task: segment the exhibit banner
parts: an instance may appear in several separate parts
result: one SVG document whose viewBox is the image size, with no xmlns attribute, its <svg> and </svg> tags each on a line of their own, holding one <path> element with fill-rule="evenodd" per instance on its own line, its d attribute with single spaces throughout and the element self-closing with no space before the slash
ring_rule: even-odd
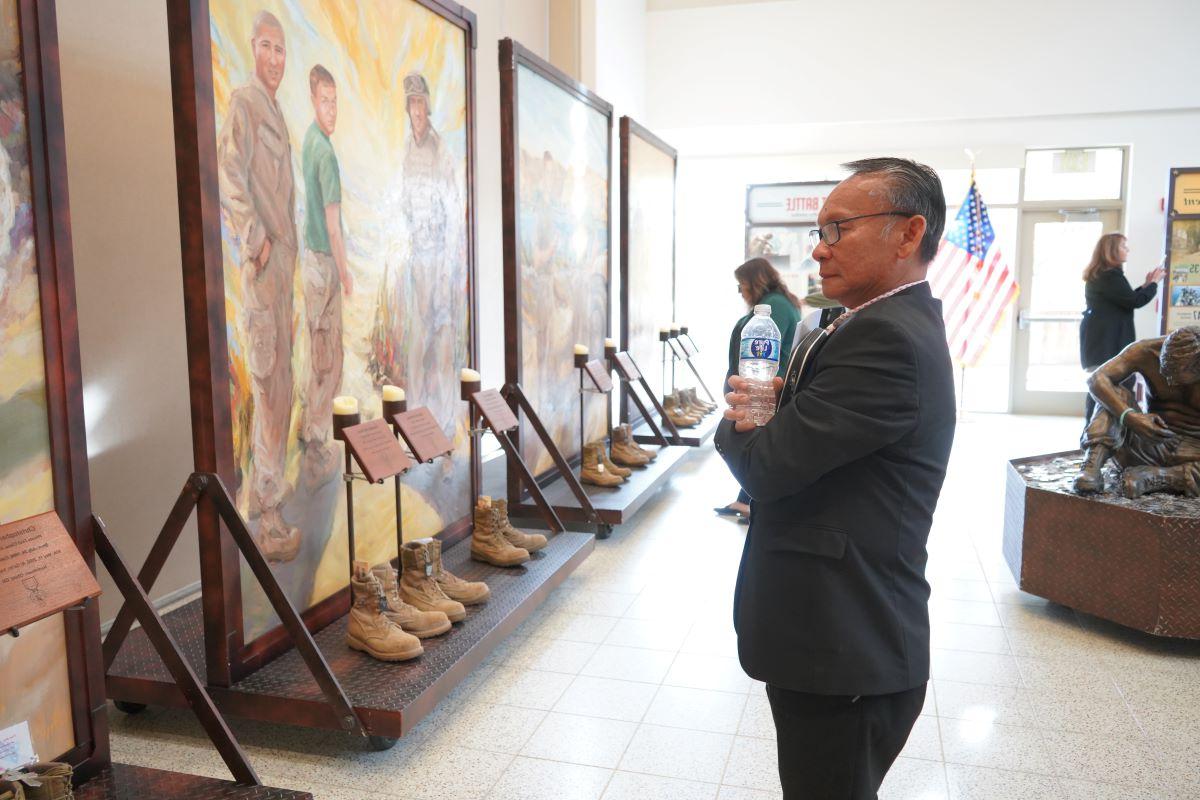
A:
<svg viewBox="0 0 1200 800">
<path fill-rule="evenodd" d="M 79 599 L 99 592 L 93 578 L 91 520 L 60 84 L 55 3 L 51 0 L 0 0 L 0 225 L 0 531 L 0 583 L 4 607 L 2 628 L 19 626 L 19 636 L 0 636 L 0 729 L 16 728 L 28 734 L 29 747 L 44 760 L 71 762 L 82 776 L 90 776 L 108 761 L 107 727 L 97 604 L 79 607 Z"/>
<path fill-rule="evenodd" d="M 794 182 L 784 183 L 752 185 L 747 189 L 746 212 L 747 223 L 751 225 L 766 225 L 815 223 L 818 213 L 837 182 Z"/>
<path fill-rule="evenodd" d="M 580 458 L 580 373 L 574 364 L 574 344 L 584 344 L 592 354 L 602 355 L 610 313 L 610 227 L 612 106 L 511 39 L 500 42 L 502 191 L 504 231 L 506 382 L 520 385 L 553 442 L 568 460 Z M 522 418 L 517 438 L 522 456 L 537 479 L 550 478 L 554 469 L 551 455 L 534 433 L 528 419 Z M 608 435 L 607 396 L 587 394 L 584 439 L 589 442 Z M 520 501 L 514 471 L 510 469 L 509 500 Z"/>
<path fill-rule="evenodd" d="M 333 396 L 353 395 L 367 419 L 380 417 L 383 385 L 401 386 L 414 406 L 428 407 L 454 446 L 451 458 L 415 467 L 402 479 L 404 537 L 461 536 L 469 529 L 473 475 L 479 470 L 458 385 L 459 369 L 476 364 L 474 245 L 474 15 L 446 0 L 191 0 L 169 6 L 196 469 L 218 473 L 235 494 L 237 506 L 290 600 L 316 628 L 345 612 L 349 569 L 342 444 L 331 437 Z M 267 598 L 210 515 L 200 515 L 204 578 L 207 608 L 223 608 L 221 620 L 210 621 L 210 675 L 224 681 L 287 644 Z M 356 558 L 375 564 L 397 557 L 396 504 L 392 486 L 363 486 L 354 501 Z"/>
<path fill-rule="evenodd" d="M 658 330 L 676 320 L 675 291 L 675 193 L 678 152 L 628 116 L 620 118 L 621 332 L 620 348 L 631 354 L 659 399 L 669 388 L 662 386 L 662 344 L 658 338 Z M 628 396 L 629 387 L 622 387 L 621 419 L 636 426 L 642 417 Z"/>
<path fill-rule="evenodd" d="M 838 182 L 796 182 L 777 184 L 752 185 L 747 188 L 746 209 L 745 259 L 761 257 L 770 262 L 779 272 L 789 290 L 816 308 L 829 304 L 822 299 L 819 265 L 812 256 L 815 242 L 811 233 L 816 229 L 817 214 Z"/>
<path fill-rule="evenodd" d="M 1167 273 L 1164 295 L 1164 311 L 1162 319 L 1162 332 L 1168 333 L 1181 327 L 1200 324 L 1200 168 L 1174 168 L 1170 174 L 1167 231 Z"/>
</svg>

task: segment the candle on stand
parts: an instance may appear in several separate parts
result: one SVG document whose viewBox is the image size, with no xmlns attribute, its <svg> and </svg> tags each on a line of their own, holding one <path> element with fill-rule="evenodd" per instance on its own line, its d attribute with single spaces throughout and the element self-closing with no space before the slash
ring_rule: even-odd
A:
<svg viewBox="0 0 1200 800">
<path fill-rule="evenodd" d="M 660 327 L 658 331 L 659 335 L 659 341 L 665 341 L 670 338 L 670 332 L 671 332 L 669 327 Z"/>
<path fill-rule="evenodd" d="M 612 359 L 615 355 L 617 351 L 616 339 L 607 336 L 604 341 L 604 351 L 606 359 Z"/>
<path fill-rule="evenodd" d="M 382 399 L 387 402 L 398 402 L 406 400 L 405 389 L 391 385 L 384 385 L 382 388 Z"/>
<path fill-rule="evenodd" d="M 616 348 L 616 340 L 610 337 L 606 337 L 604 341 L 605 348 Z"/>
<path fill-rule="evenodd" d="M 474 393 L 481 391 L 481 376 L 479 372 L 473 369 L 463 367 L 460 372 L 460 396 L 462 400 L 470 402 Z"/>
<path fill-rule="evenodd" d="M 333 435 L 335 440 L 344 440 L 343 429 L 357 425 L 360 421 L 358 398 L 353 396 L 338 396 L 333 399 Z M 349 471 L 349 463 L 346 470 Z"/>
<path fill-rule="evenodd" d="M 578 343 L 574 345 L 574 365 L 579 368 L 582 368 L 587 361 L 587 357 L 589 353 L 589 349 L 586 345 Z"/>
<path fill-rule="evenodd" d="M 406 394 L 404 389 L 393 385 L 383 385 L 382 390 L 382 407 L 384 420 L 396 426 L 395 416 L 407 412 Z"/>
</svg>

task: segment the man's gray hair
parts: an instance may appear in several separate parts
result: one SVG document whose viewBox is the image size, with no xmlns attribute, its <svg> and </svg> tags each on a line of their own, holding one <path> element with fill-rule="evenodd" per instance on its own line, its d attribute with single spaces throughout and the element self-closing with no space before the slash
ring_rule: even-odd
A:
<svg viewBox="0 0 1200 800">
<path fill-rule="evenodd" d="M 888 200 L 893 210 L 924 217 L 926 221 L 926 229 L 919 248 L 919 257 L 924 264 L 930 262 L 936 255 L 945 224 L 946 204 L 941 182 L 936 172 L 928 166 L 908 159 L 892 157 L 878 157 L 853 161 L 842 165 L 854 175 L 875 175 L 884 176 Z"/>
<path fill-rule="evenodd" d="M 252 39 L 257 39 L 264 28 L 271 28 L 283 33 L 284 29 L 279 19 L 273 14 L 266 10 L 260 10 L 254 18 L 252 28 Z"/>
</svg>

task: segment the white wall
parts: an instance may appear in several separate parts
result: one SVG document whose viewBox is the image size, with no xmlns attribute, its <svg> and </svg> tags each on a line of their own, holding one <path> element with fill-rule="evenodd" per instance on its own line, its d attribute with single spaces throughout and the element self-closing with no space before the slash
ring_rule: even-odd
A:
<svg viewBox="0 0 1200 800">
<path fill-rule="evenodd" d="M 1132 154 L 1125 226 L 1132 252 L 1129 274 L 1136 286 L 1164 251 L 1164 216 L 1160 209 L 1169 167 L 1200 164 L 1200 86 L 1183 78 L 1190 31 L 1200 20 L 1200 4 L 1185 0 L 1154 0 L 1137 4 L 1107 0 L 1088 3 L 984 3 L 916 2 L 903 7 L 885 0 L 861 0 L 817 7 L 813 3 L 779 2 L 649 12 L 648 17 L 647 96 L 649 124 L 680 149 L 678 236 L 679 317 L 693 317 L 729 287 L 726 311 L 730 324 L 742 308 L 733 292 L 732 269 L 744 259 L 744 194 L 747 183 L 838 178 L 840 162 L 868 155 L 891 154 L 912 156 L 942 170 L 968 166 L 963 147 L 974 149 L 980 167 L 1022 167 L 1026 147 L 1129 145 Z M 729 326 L 723 323 L 699 332 L 711 369 L 722 370 Z M 1153 303 L 1137 314 L 1139 336 L 1158 332 Z"/>
<path fill-rule="evenodd" d="M 94 504 L 132 568 L 139 567 L 191 469 L 192 461 L 166 13 L 162 0 L 79 0 L 58 3 L 60 52 L 88 438 Z M 477 85 L 477 205 L 481 367 L 488 385 L 499 385 L 503 378 L 502 293 L 498 40 L 510 35 L 543 57 L 548 53 L 548 0 L 473 0 L 468 4 L 478 15 Z M 195 528 L 189 528 L 153 593 L 157 598 L 199 580 Z M 119 597 L 105 575 L 102 618 L 112 617 Z"/>
</svg>

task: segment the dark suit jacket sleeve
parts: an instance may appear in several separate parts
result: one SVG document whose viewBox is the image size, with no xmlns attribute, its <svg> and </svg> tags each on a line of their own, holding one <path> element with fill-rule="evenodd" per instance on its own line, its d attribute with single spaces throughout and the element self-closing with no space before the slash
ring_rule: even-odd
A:
<svg viewBox="0 0 1200 800">
<path fill-rule="evenodd" d="M 1097 294 L 1119 308 L 1130 310 L 1139 308 L 1147 304 L 1155 295 L 1157 291 L 1157 283 L 1146 285 L 1134 290 L 1120 269 L 1113 269 L 1104 274 L 1101 279 L 1095 282 L 1095 290 Z"/>
<path fill-rule="evenodd" d="M 716 434 L 716 445 L 738 482 L 756 501 L 771 502 L 795 494 L 833 470 L 895 442 L 916 426 L 919 408 L 916 352 L 911 342 L 897 326 L 883 319 L 859 318 L 834 334 L 819 356 L 813 378 L 767 425 L 750 432 L 738 434 L 728 420 L 722 422 Z"/>
</svg>

